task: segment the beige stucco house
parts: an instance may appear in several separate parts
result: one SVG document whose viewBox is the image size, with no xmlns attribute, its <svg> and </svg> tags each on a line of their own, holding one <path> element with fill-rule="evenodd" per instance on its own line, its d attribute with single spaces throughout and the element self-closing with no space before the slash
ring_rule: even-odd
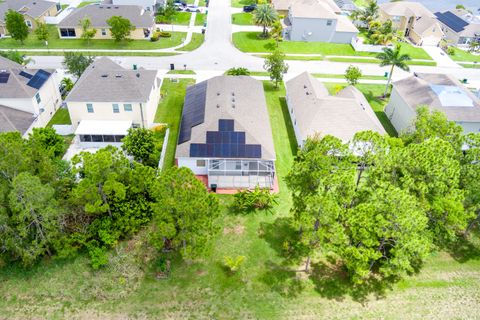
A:
<svg viewBox="0 0 480 320">
<path fill-rule="evenodd" d="M 137 40 L 145 39 L 149 39 L 155 27 L 154 11 L 145 10 L 142 6 L 134 5 L 107 5 L 91 4 L 75 10 L 58 24 L 59 34 L 60 38 L 80 38 L 83 32 L 81 25 L 81 21 L 85 18 L 89 18 L 91 22 L 91 28 L 97 30 L 93 39 L 112 39 L 110 28 L 106 21 L 113 16 L 120 16 L 129 20 L 136 28 L 132 30 L 129 38 Z"/>
<path fill-rule="evenodd" d="M 7 32 L 5 24 L 5 15 L 9 10 L 13 10 L 23 14 L 25 19 L 26 24 L 32 29 L 35 29 L 38 20 L 43 23 L 45 22 L 45 17 L 54 16 L 61 10 L 61 5 L 57 2 L 48 1 L 40 0 L 6 0 L 0 3 L 0 37 L 5 36 Z"/>
<path fill-rule="evenodd" d="M 439 12 L 435 13 L 436 16 L 441 25 L 445 38 L 448 43 L 459 46 L 467 46 L 474 41 L 480 41 L 480 19 L 470 12 L 462 9 L 455 9 L 455 10 L 444 12 Z"/>
<path fill-rule="evenodd" d="M 438 45 L 443 36 L 444 35 L 440 25 L 436 19 L 435 15 L 420 3 L 416 2 L 403 1 L 384 3 L 379 5 L 379 21 L 392 21 L 393 27 L 411 40 L 415 45 Z"/>
<path fill-rule="evenodd" d="M 143 127 L 148 128 L 152 126 L 160 97 L 160 89 L 161 81 L 158 75 L 158 71 L 142 69 L 132 70 L 125 69 L 108 58 L 102 57 L 89 66 L 79 79 L 65 101 L 66 101 L 75 133 L 81 143 L 89 147 L 97 147 L 106 144 L 119 143 L 130 127 Z"/>
<path fill-rule="evenodd" d="M 272 0 L 271 3 L 274 9 L 281 15 L 286 16 L 288 15 L 289 7 L 298 0 Z M 340 14 L 342 10 L 339 7 L 334 0 L 313 0 L 313 2 L 317 3 L 321 3 L 327 5 L 331 11 L 332 11 L 337 14 Z"/>
<path fill-rule="evenodd" d="M 0 57 L 0 132 L 11 131 L 18 131 L 26 135 L 35 127 L 42 127 L 46 126 L 56 111 L 60 106 L 62 101 L 58 85 L 55 78 L 55 70 L 27 68 L 6 58 Z"/>
<path fill-rule="evenodd" d="M 410 77 L 394 82 L 390 100 L 385 109 L 385 113 L 398 132 L 408 131 L 413 129 L 418 107 L 427 106 L 431 109 L 444 112 L 448 120 L 453 121 L 462 126 L 465 133 L 474 132 L 480 132 L 480 100 L 454 77 L 446 74 L 425 74 L 417 73 Z"/>
</svg>

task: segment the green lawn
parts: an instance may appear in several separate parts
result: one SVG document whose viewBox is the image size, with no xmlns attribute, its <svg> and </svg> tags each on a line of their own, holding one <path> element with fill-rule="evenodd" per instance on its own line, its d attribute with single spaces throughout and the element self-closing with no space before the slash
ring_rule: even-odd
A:
<svg viewBox="0 0 480 320">
<path fill-rule="evenodd" d="M 460 63 L 458 64 L 464 68 L 467 68 L 480 69 L 480 68 L 479 64 L 470 64 Z"/>
<path fill-rule="evenodd" d="M 377 64 L 381 61 L 375 58 L 367 59 L 358 58 L 346 57 L 331 57 L 333 58 L 328 58 L 329 61 L 338 62 L 342 62 L 363 63 L 373 63 Z M 435 66 L 438 64 L 434 61 L 408 61 L 407 64 L 410 65 Z"/>
<path fill-rule="evenodd" d="M 254 25 L 253 19 L 253 15 L 250 13 L 236 13 L 232 15 L 232 23 L 238 25 Z"/>
<path fill-rule="evenodd" d="M 319 78 L 334 78 L 345 79 L 344 74 L 328 74 L 316 73 L 312 73 L 313 76 Z M 367 75 L 363 75 L 360 79 L 361 80 L 386 80 L 388 79 L 384 76 Z"/>
<path fill-rule="evenodd" d="M 66 108 L 61 108 L 57 110 L 57 111 L 46 126 L 50 127 L 53 125 L 67 125 L 71 124 L 71 121 L 68 109 Z"/>
<path fill-rule="evenodd" d="M 170 129 L 169 140 L 165 157 L 164 168 L 168 168 L 174 165 L 174 159 L 181 117 L 186 89 L 187 86 L 195 83 L 195 80 L 191 79 L 178 79 L 178 82 L 173 82 L 167 78 L 163 81 L 161 89 L 162 97 L 157 110 L 155 118 L 155 123 L 167 123 Z"/>
<path fill-rule="evenodd" d="M 57 30 L 54 25 L 49 25 L 50 35 L 48 49 L 84 49 L 86 52 L 90 49 L 127 50 L 149 50 L 167 48 L 179 45 L 186 36 L 186 32 L 173 32 L 171 38 L 160 38 L 160 40 L 156 42 L 152 42 L 147 40 L 133 40 L 117 43 L 113 40 L 91 40 L 89 45 L 85 40 L 79 39 L 60 39 Z M 46 45 L 42 41 L 38 41 L 33 33 L 30 33 L 23 46 L 20 42 L 10 38 L 0 39 L 0 49 L 16 49 L 20 50 L 25 49 L 47 49 Z"/>
<path fill-rule="evenodd" d="M 200 7 L 202 7 L 206 6 L 206 0 L 201 0 L 198 2 L 198 6 Z"/>
<path fill-rule="evenodd" d="M 453 47 L 455 51 L 455 54 L 450 56 L 451 59 L 457 61 L 463 61 L 472 62 L 477 61 L 475 62 L 480 62 L 480 55 L 475 55 L 460 49 Z"/>
<path fill-rule="evenodd" d="M 168 74 L 185 74 L 194 75 L 196 74 L 195 71 L 191 70 L 171 70 L 166 73 Z"/>
<path fill-rule="evenodd" d="M 161 24 L 185 25 L 189 25 L 192 13 L 188 12 L 176 12 L 172 19 L 167 21 L 163 15 L 160 15 L 156 16 L 156 23 Z"/>
<path fill-rule="evenodd" d="M 207 15 L 203 13 L 196 13 L 195 24 L 195 26 L 203 26 L 206 21 L 206 19 Z"/>
<path fill-rule="evenodd" d="M 96 56 L 171 56 L 176 55 L 179 53 L 169 52 L 153 52 L 145 51 L 131 52 L 109 51 L 76 51 L 85 54 L 83 55 Z M 18 52 L 24 55 L 32 57 L 39 56 L 63 56 L 65 52 L 61 51 L 25 51 L 19 50 Z"/>
<path fill-rule="evenodd" d="M 84 1 L 80 3 L 77 7 L 77 8 L 81 8 L 90 4 L 97 3 L 99 3 L 99 1 Z"/>
<path fill-rule="evenodd" d="M 342 44 L 315 42 L 284 41 L 279 43 L 280 50 L 287 54 L 316 54 L 342 56 L 369 56 L 374 57 L 377 53 L 363 52 L 356 52 L 350 44 Z M 276 47 L 275 40 L 271 39 L 259 39 L 258 36 L 261 32 L 237 32 L 232 35 L 234 45 L 240 50 L 244 52 L 266 52 L 273 51 Z M 406 43 L 402 43 L 402 53 L 408 53 L 412 59 L 420 59 L 431 60 L 431 57 L 421 48 L 414 47 Z"/>
<path fill-rule="evenodd" d="M 192 38 L 190 42 L 186 45 L 182 47 L 175 49 L 178 51 L 192 51 L 200 47 L 203 43 L 205 38 L 204 34 L 196 33 L 192 33 Z"/>
<path fill-rule="evenodd" d="M 254 0 L 232 0 L 231 3 L 232 7 L 241 8 L 243 8 L 243 6 L 250 5 L 250 4 L 254 4 L 257 2 Z"/>
</svg>

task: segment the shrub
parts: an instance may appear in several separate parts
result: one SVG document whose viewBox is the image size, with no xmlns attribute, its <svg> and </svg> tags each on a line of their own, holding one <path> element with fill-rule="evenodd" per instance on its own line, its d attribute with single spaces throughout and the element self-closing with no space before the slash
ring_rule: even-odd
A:
<svg viewBox="0 0 480 320">
<path fill-rule="evenodd" d="M 108 258 L 107 251 L 103 248 L 94 245 L 89 248 L 88 252 L 90 256 L 91 261 L 91 265 L 93 269 L 97 270 L 102 267 L 108 264 Z"/>
<path fill-rule="evenodd" d="M 159 40 L 159 36 L 158 32 L 157 32 L 153 33 L 153 34 L 150 39 L 150 41 L 155 42 Z"/>
<path fill-rule="evenodd" d="M 262 189 L 257 185 L 254 190 L 246 190 L 238 192 L 234 196 L 233 208 L 237 211 L 250 211 L 258 209 L 263 210 L 268 210 L 277 204 L 277 196 L 271 193 L 269 189 Z"/>
<path fill-rule="evenodd" d="M 245 256 L 239 256 L 233 257 L 229 256 L 225 256 L 224 259 L 224 265 L 229 271 L 233 273 L 239 270 L 245 259 Z"/>
<path fill-rule="evenodd" d="M 451 46 L 450 45 L 447 49 L 447 54 L 452 56 L 455 55 L 455 49 Z"/>
<path fill-rule="evenodd" d="M 169 32 L 166 32 L 163 31 L 159 32 L 159 37 L 165 38 L 169 38 L 173 35 Z"/>
</svg>

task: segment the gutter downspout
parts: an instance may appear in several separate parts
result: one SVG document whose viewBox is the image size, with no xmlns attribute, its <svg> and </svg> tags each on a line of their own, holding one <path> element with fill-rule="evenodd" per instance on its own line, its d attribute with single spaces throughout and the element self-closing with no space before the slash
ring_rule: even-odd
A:
<svg viewBox="0 0 480 320">
<path fill-rule="evenodd" d="M 143 105 L 144 104 L 140 103 L 140 108 L 141 118 L 142 124 L 142 128 L 145 128 L 144 118 L 143 111 Z"/>
</svg>

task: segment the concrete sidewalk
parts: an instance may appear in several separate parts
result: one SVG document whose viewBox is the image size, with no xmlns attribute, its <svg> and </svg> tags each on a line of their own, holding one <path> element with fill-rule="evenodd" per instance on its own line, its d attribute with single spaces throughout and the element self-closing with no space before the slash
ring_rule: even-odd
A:
<svg viewBox="0 0 480 320">
<path fill-rule="evenodd" d="M 434 46 L 422 46 L 423 49 L 434 59 L 437 64 L 438 67 L 455 68 L 459 68 L 460 66 L 449 57 L 441 48 Z"/>
</svg>

